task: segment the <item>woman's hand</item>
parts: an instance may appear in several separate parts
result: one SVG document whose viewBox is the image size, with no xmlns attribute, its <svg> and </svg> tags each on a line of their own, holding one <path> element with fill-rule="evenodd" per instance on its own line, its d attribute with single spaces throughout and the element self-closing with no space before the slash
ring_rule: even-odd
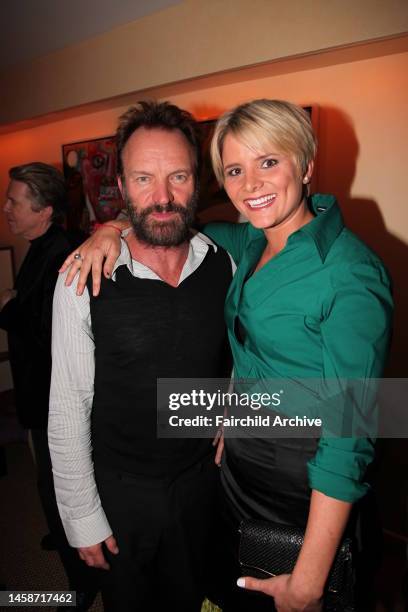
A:
<svg viewBox="0 0 408 612">
<path fill-rule="evenodd" d="M 100 228 L 78 248 L 67 257 L 59 271 L 64 272 L 70 267 L 65 281 L 65 285 L 69 286 L 79 270 L 79 276 L 76 294 L 82 296 L 90 270 L 92 271 L 93 287 L 92 295 L 96 296 L 99 294 L 102 270 L 102 263 L 104 276 L 108 278 L 111 276 L 114 265 L 120 253 L 121 244 L 120 241 L 120 229 L 111 225 Z M 79 254 L 80 258 L 74 257 Z"/>
<path fill-rule="evenodd" d="M 314 592 L 309 587 L 314 585 L 295 585 L 291 574 L 282 575 L 263 580 L 247 577 L 238 579 L 238 585 L 249 590 L 253 590 L 261 592 L 274 598 L 274 603 L 278 612 L 319 612 L 323 609 L 320 594 Z"/>
</svg>

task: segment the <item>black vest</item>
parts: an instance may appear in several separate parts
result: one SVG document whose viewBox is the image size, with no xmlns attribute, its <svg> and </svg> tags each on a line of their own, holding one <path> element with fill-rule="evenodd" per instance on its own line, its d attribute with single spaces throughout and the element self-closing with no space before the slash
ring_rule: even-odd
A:
<svg viewBox="0 0 408 612">
<path fill-rule="evenodd" d="M 102 279 L 100 295 L 90 301 L 92 326 L 95 342 L 95 379 L 92 415 L 92 443 L 95 463 L 129 473 L 162 478 L 172 478 L 206 456 L 211 450 L 211 441 L 199 439 L 157 439 L 156 378 L 177 378 L 224 377 L 229 375 L 231 362 L 224 320 L 224 301 L 232 277 L 231 262 L 225 250 L 210 247 L 201 265 L 176 288 L 161 281 L 133 277 L 125 265 L 117 268 L 115 281 Z"/>
</svg>

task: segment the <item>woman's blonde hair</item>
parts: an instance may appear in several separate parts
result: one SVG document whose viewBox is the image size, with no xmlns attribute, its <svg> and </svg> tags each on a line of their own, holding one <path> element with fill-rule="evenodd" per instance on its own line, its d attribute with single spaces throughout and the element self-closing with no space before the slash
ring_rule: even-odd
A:
<svg viewBox="0 0 408 612">
<path fill-rule="evenodd" d="M 308 113 L 300 107 L 287 101 L 263 99 L 259 99 L 241 105 L 223 114 L 217 121 L 211 145 L 211 158 L 216 177 L 221 186 L 224 182 L 224 175 L 222 159 L 223 145 L 226 135 L 230 133 L 252 149 L 268 152 L 268 148 L 272 145 L 277 152 L 294 156 L 303 175 L 306 171 L 309 163 L 316 156 L 317 142 Z"/>
</svg>

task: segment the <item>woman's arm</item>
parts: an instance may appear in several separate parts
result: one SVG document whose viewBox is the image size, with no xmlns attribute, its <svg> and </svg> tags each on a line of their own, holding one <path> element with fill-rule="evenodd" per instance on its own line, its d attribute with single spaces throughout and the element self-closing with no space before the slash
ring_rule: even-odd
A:
<svg viewBox="0 0 408 612">
<path fill-rule="evenodd" d="M 264 580 L 247 577 L 240 579 L 239 585 L 251 590 L 257 590 L 273 597 L 278 612 L 308 611 L 313 612 L 321 611 L 321 602 L 326 581 L 350 514 L 352 504 L 331 498 L 318 491 L 312 491 L 308 522 L 303 546 L 292 574 L 287 574 Z"/>
<path fill-rule="evenodd" d="M 77 294 L 82 295 L 89 273 L 92 272 L 93 286 L 93 295 L 98 296 L 100 288 L 100 280 L 102 271 L 106 278 L 110 277 L 116 261 L 120 253 L 120 233 L 130 227 L 129 219 L 122 219 L 108 222 L 97 229 L 95 233 L 67 257 L 59 271 L 63 274 L 69 267 L 65 284 L 69 287 L 79 270 L 79 277 L 77 287 Z M 228 251 L 236 263 L 238 263 L 247 243 L 249 228 L 248 224 L 220 223 L 210 223 L 204 227 L 203 232 Z M 75 254 L 81 254 L 81 259 L 75 259 Z"/>
<path fill-rule="evenodd" d="M 74 278 L 79 270 L 79 277 L 77 287 L 77 295 L 82 295 L 89 274 L 92 270 L 93 288 L 93 296 L 99 295 L 102 267 L 103 263 L 103 272 L 106 278 L 110 277 L 116 261 L 120 253 L 120 238 L 121 232 L 129 228 L 130 224 L 129 219 L 123 219 L 109 222 L 97 229 L 95 233 L 67 257 L 59 271 L 63 273 L 70 267 L 66 277 L 65 285 L 70 286 Z M 82 259 L 75 259 L 75 255 L 79 253 Z"/>
<path fill-rule="evenodd" d="M 301 592 L 308 592 L 315 596 L 321 596 L 323 592 L 334 558 L 345 529 L 353 504 L 329 497 L 323 493 L 315 490 L 312 492 L 310 508 L 304 543 L 291 578 L 293 588 Z"/>
<path fill-rule="evenodd" d="M 246 223 L 213 222 L 207 224 L 202 228 L 202 232 L 211 238 L 217 244 L 229 252 L 237 266 L 246 248 L 248 241 L 257 236 L 263 237 L 263 233 Z"/>
</svg>

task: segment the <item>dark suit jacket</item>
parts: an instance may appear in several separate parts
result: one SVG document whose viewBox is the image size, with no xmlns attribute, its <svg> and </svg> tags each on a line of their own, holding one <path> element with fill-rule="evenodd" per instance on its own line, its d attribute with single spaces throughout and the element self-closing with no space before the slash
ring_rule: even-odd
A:
<svg viewBox="0 0 408 612">
<path fill-rule="evenodd" d="M 45 234 L 32 241 L 17 277 L 15 285 L 17 296 L 6 304 L 0 313 L 0 327 L 8 331 L 9 353 L 15 390 L 17 414 L 21 425 L 26 428 L 47 427 L 51 368 L 51 330 L 53 293 L 58 275 L 58 270 L 65 258 L 73 248 L 64 230 L 58 226 L 52 224 Z"/>
</svg>

